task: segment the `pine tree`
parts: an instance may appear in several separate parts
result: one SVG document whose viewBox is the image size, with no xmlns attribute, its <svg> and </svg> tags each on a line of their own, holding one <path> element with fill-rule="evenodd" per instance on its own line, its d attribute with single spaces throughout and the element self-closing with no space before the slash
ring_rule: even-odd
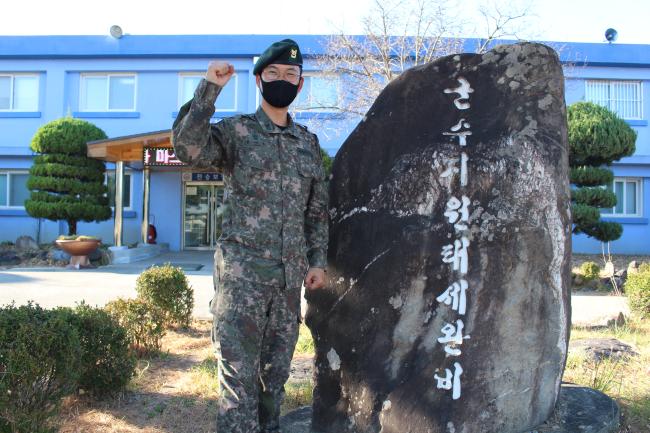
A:
<svg viewBox="0 0 650 433">
<path fill-rule="evenodd" d="M 603 188 L 613 182 L 613 172 L 604 167 L 623 157 L 632 155 L 635 151 L 636 132 L 622 119 L 606 108 L 589 102 L 578 102 L 568 107 L 568 137 L 570 149 L 570 180 L 574 187 L 572 191 L 573 233 L 582 233 L 604 242 L 616 240 L 622 235 L 623 229 L 619 223 L 601 221 L 599 208 L 610 208 L 615 206 L 617 201 L 615 194 Z"/>
<path fill-rule="evenodd" d="M 107 188 L 104 184 L 105 162 L 86 157 L 86 142 L 108 138 L 101 129 L 89 122 L 69 117 L 65 117 L 48 123 L 40 127 L 34 136 L 30 145 L 31 150 L 40 154 L 35 157 L 27 184 L 31 198 L 25 201 L 25 210 L 33 217 L 44 218 L 55 221 L 64 219 L 68 224 L 68 235 L 76 235 L 77 221 L 103 221 L 111 218 L 111 210 L 108 203 Z"/>
</svg>

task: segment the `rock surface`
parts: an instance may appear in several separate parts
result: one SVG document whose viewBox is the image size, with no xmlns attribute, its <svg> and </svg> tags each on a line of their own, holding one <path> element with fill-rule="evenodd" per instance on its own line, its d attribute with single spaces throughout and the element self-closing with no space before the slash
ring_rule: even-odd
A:
<svg viewBox="0 0 650 433">
<path fill-rule="evenodd" d="M 631 345 L 622 342 L 616 339 L 595 338 L 571 341 L 569 347 L 569 351 L 583 351 L 594 360 L 599 361 L 608 358 L 612 358 L 616 359 L 632 357 L 639 355 Z"/>
<path fill-rule="evenodd" d="M 612 399 L 596 390 L 563 383 L 557 407 L 548 421 L 530 431 L 530 433 L 616 433 L 619 427 L 620 419 L 620 413 L 618 405 Z M 312 414 L 311 408 L 303 407 L 289 413 L 280 420 L 284 433 L 311 433 L 310 426 L 310 421 Z"/>
<path fill-rule="evenodd" d="M 547 422 L 533 430 L 531 433 L 617 433 L 620 422 L 620 411 L 616 402 L 601 392 L 592 389 L 570 384 L 563 384 L 557 406 L 553 414 Z"/>
<path fill-rule="evenodd" d="M 70 255 L 64 251 L 59 249 L 53 249 L 49 252 L 49 256 L 50 256 L 52 260 L 63 261 L 67 261 L 70 259 Z"/>
<path fill-rule="evenodd" d="M 20 257 L 14 252 L 12 251 L 0 251 L 0 265 L 6 266 L 7 265 L 15 265 L 20 263 L 21 261 Z"/>
<path fill-rule="evenodd" d="M 306 321 L 315 337 L 316 350 L 313 431 L 320 433 L 437 433 L 446 432 L 519 433 L 542 423 L 552 413 L 559 391 L 568 345 L 571 232 L 569 209 L 568 154 L 562 70 L 555 52 L 543 45 L 526 43 L 498 47 L 482 55 L 466 54 L 448 57 L 405 72 L 385 89 L 336 155 L 330 187 L 329 285 L 325 289 L 307 292 L 309 304 Z"/>
<path fill-rule="evenodd" d="M 17 250 L 38 250 L 39 248 L 38 244 L 36 242 L 32 237 L 23 235 L 24 236 L 21 236 L 16 239 L 15 246 Z"/>
</svg>

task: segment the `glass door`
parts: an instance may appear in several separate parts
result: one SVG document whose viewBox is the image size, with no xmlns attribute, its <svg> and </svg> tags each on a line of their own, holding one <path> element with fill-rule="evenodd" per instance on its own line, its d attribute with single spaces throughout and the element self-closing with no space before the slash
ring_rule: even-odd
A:
<svg viewBox="0 0 650 433">
<path fill-rule="evenodd" d="M 223 199 L 223 190 L 221 186 L 210 183 L 206 183 L 186 182 L 184 189 L 184 206 L 183 233 L 184 249 L 214 249 L 215 243 L 221 233 L 221 225 L 220 210 Z"/>
</svg>

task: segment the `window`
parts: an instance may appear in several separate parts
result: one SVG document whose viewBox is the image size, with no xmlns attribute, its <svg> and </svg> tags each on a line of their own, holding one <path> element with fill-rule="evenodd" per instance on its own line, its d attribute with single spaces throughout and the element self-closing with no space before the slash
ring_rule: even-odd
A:
<svg viewBox="0 0 650 433">
<path fill-rule="evenodd" d="M 0 74 L 0 111 L 38 111 L 39 77 L 35 74 Z"/>
<path fill-rule="evenodd" d="M 231 78 L 227 84 L 221 91 L 216 101 L 215 106 L 217 112 L 237 111 L 237 97 L 238 77 L 236 72 Z M 181 106 L 192 98 L 195 90 L 202 78 L 204 78 L 205 74 L 193 73 L 184 73 L 179 75 L 179 107 Z"/>
<path fill-rule="evenodd" d="M 601 209 L 602 215 L 617 216 L 627 216 L 638 217 L 642 215 L 641 203 L 642 199 L 642 180 L 637 178 L 615 178 L 613 184 L 607 186 L 607 189 L 615 193 L 617 200 L 616 207 Z"/>
<path fill-rule="evenodd" d="M 640 81 L 620 81 L 598 80 L 586 80 L 586 87 L 585 96 L 586 101 L 593 102 L 608 108 L 616 113 L 621 117 L 625 119 L 643 119 L 642 106 L 642 85 Z"/>
<path fill-rule="evenodd" d="M 30 197 L 30 192 L 27 188 L 26 184 L 29 176 L 28 172 L 0 172 L 0 207 L 23 208 L 24 206 L 24 201 Z"/>
<path fill-rule="evenodd" d="M 131 210 L 132 181 L 131 173 L 125 172 L 123 180 L 123 210 Z M 107 170 L 105 174 L 105 183 L 108 187 L 108 193 L 109 203 L 110 207 L 114 208 L 115 204 L 115 170 Z"/>
<path fill-rule="evenodd" d="M 303 87 L 292 107 L 296 110 L 323 111 L 334 111 L 339 104 L 340 84 L 340 80 L 337 76 L 307 73 L 303 75 L 304 79 Z"/>
<path fill-rule="evenodd" d="M 80 111 L 134 111 L 136 106 L 136 74 L 83 74 L 81 77 L 80 100 Z"/>
</svg>

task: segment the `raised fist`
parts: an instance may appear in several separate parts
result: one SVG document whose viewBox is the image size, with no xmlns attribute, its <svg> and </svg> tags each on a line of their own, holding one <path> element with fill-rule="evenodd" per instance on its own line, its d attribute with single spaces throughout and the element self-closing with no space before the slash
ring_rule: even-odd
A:
<svg viewBox="0 0 650 433">
<path fill-rule="evenodd" d="M 208 66 L 208 68 L 205 77 L 206 80 L 222 87 L 225 86 L 234 73 L 234 66 L 229 63 L 221 61 L 211 61 Z"/>
</svg>

